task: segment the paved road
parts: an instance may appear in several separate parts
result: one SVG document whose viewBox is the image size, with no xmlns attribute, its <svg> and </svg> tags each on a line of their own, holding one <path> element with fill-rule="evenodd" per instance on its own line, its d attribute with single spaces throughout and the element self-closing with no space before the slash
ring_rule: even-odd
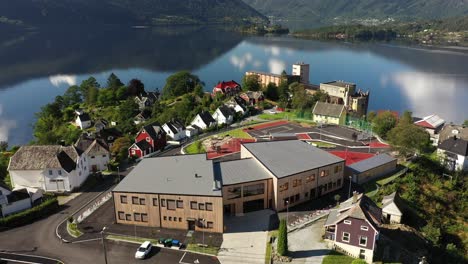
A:
<svg viewBox="0 0 468 264">
<path fill-rule="evenodd" d="M 20 263 L 41 264 L 55 264 L 59 263 L 59 261 L 55 259 L 46 258 L 42 257 L 27 255 L 20 254 L 16 254 L 0 253 L 0 263 L 4 264 L 9 263 Z"/>
<path fill-rule="evenodd" d="M 288 234 L 288 244 L 289 254 L 293 259 L 292 264 L 321 264 L 324 258 L 330 250 L 326 246 L 326 244 L 322 241 L 321 236 L 323 229 L 323 224 L 325 223 L 325 219 L 322 219 L 306 227 L 292 232 Z"/>
</svg>

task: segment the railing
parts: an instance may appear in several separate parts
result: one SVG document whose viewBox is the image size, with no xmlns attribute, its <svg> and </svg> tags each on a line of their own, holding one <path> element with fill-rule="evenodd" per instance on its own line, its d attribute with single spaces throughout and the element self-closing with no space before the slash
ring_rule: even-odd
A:
<svg viewBox="0 0 468 264">
<path fill-rule="evenodd" d="M 334 232 L 330 231 L 325 231 L 325 239 L 333 240 L 334 242 L 335 238 L 335 232 L 333 231 Z"/>
</svg>

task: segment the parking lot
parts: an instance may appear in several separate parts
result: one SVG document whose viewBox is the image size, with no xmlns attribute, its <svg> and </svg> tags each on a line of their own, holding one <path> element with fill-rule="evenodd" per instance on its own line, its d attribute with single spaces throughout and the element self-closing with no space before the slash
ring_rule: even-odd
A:
<svg viewBox="0 0 468 264">
<path fill-rule="evenodd" d="M 262 126 L 252 127 L 254 129 L 249 129 L 245 130 L 247 133 L 253 137 L 259 138 L 263 137 L 268 136 L 271 134 L 295 134 L 299 133 L 312 132 L 312 128 L 306 128 L 294 123 L 280 123 L 276 124 L 276 122 L 271 124 L 271 126 L 267 126 L 263 125 Z"/>
</svg>

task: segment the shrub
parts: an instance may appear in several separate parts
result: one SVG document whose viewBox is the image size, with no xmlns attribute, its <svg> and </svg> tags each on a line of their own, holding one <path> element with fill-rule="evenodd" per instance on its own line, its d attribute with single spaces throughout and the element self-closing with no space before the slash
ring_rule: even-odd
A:
<svg viewBox="0 0 468 264">
<path fill-rule="evenodd" d="M 34 221 L 45 217 L 56 212 L 59 207 L 58 201 L 56 197 L 53 197 L 46 200 L 39 205 L 19 213 L 8 216 L 0 219 L 0 229 L 5 229 L 12 228 L 28 224 Z"/>
<path fill-rule="evenodd" d="M 284 219 L 280 221 L 278 237 L 277 252 L 280 256 L 285 256 L 288 252 L 288 248 L 287 229 L 287 224 L 285 219 Z"/>
</svg>

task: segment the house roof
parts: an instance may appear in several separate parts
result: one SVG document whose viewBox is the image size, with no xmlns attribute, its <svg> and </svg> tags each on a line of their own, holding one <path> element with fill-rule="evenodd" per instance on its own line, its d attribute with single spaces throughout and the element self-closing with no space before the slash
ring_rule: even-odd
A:
<svg viewBox="0 0 468 264">
<path fill-rule="evenodd" d="M 366 196 L 362 194 L 354 194 L 351 198 L 340 204 L 338 208 L 332 209 L 326 221 L 325 226 L 335 225 L 349 217 L 357 219 L 367 220 L 377 229 L 382 222 L 382 211 L 371 199 Z M 356 195 L 356 197 L 353 196 Z"/>
<path fill-rule="evenodd" d="M 453 137 L 443 141 L 439 144 L 438 148 L 452 153 L 466 157 L 468 157 L 468 141 L 463 139 Z"/>
<path fill-rule="evenodd" d="M 340 117 L 342 114 L 344 109 L 344 105 L 333 104 L 329 103 L 321 102 L 317 102 L 313 110 L 313 114 L 327 116 L 336 117 Z"/>
<path fill-rule="evenodd" d="M 376 168 L 383 165 L 397 160 L 387 154 L 380 154 L 373 157 L 354 163 L 348 166 L 348 168 L 349 168 L 355 172 L 360 173 Z"/>
<path fill-rule="evenodd" d="M 96 121 L 95 126 L 95 127 L 100 126 L 106 127 L 108 125 L 108 121 L 104 119 L 100 119 Z"/>
<path fill-rule="evenodd" d="M 204 111 L 198 114 L 204 123 L 208 126 L 212 123 L 215 123 L 216 122 L 213 118 L 211 114 L 207 111 Z"/>
<path fill-rule="evenodd" d="M 146 140 L 142 140 L 140 141 L 135 143 L 136 146 L 141 150 L 147 150 L 151 148 L 152 147 L 151 144 L 149 144 Z"/>
<path fill-rule="evenodd" d="M 254 99 L 256 100 L 264 96 L 263 92 L 261 91 L 248 91 L 244 93 L 240 96 L 242 96 L 246 97 L 250 99 Z"/>
<path fill-rule="evenodd" d="M 109 151 L 109 148 L 107 144 L 103 139 L 99 138 L 95 138 L 89 137 L 85 134 L 83 133 L 79 138 L 75 144 L 76 149 L 81 153 L 88 152 L 96 145 L 98 145 L 105 149 L 105 150 Z"/>
<path fill-rule="evenodd" d="M 226 118 L 230 117 L 228 116 L 232 116 L 234 115 L 234 111 L 230 108 L 224 105 L 223 105 L 218 108 L 222 115 Z"/>
<path fill-rule="evenodd" d="M 22 188 L 24 189 L 21 189 L 13 191 L 9 194 L 7 196 L 8 203 L 12 203 L 18 201 L 26 199 L 30 199 L 30 196 L 28 191 L 26 188 Z"/>
<path fill-rule="evenodd" d="M 333 81 L 324 83 L 322 84 L 326 84 L 331 85 L 339 87 L 346 88 L 349 86 L 356 86 L 356 84 L 348 82 L 340 81 Z"/>
<path fill-rule="evenodd" d="M 401 200 L 396 192 L 394 192 L 391 194 L 383 197 L 382 202 L 382 210 L 385 211 L 389 211 L 393 213 L 397 213 L 401 215 L 402 213 L 402 207 L 403 205 Z M 394 206 L 392 205 L 393 203 L 394 205 Z M 395 205 L 396 207 L 396 208 L 394 207 Z"/>
<path fill-rule="evenodd" d="M 178 119 L 174 119 L 166 123 L 167 127 L 175 134 L 176 134 L 180 131 L 185 129 L 185 127 L 182 122 L 182 121 Z"/>
<path fill-rule="evenodd" d="M 462 126 L 458 125 L 448 124 L 443 127 L 439 134 L 439 142 L 441 142 L 447 139 L 451 138 L 455 136 L 458 138 L 465 139 L 463 140 L 468 140 L 468 127 L 466 126 Z"/>
<path fill-rule="evenodd" d="M 217 88 L 224 90 L 227 88 L 235 88 L 240 86 L 240 84 L 239 84 L 233 80 L 225 82 L 223 81 L 224 82 L 220 82 L 214 87 Z"/>
<path fill-rule="evenodd" d="M 158 135 L 164 135 L 165 133 L 158 122 L 155 122 L 153 123 L 145 126 L 141 129 L 144 129 L 153 140 L 156 140 L 158 137 Z"/>
<path fill-rule="evenodd" d="M 431 115 L 425 117 L 420 120 L 416 121 L 414 124 L 418 126 L 431 129 L 435 129 L 445 124 L 445 120 L 444 120 L 437 115 Z"/>
<path fill-rule="evenodd" d="M 221 186 L 220 179 L 216 178 L 213 169 L 213 160 L 207 160 L 205 153 L 197 155 L 187 155 L 151 158 L 144 159 L 122 180 L 120 184 L 115 187 L 114 192 L 160 193 L 165 194 L 195 195 L 204 196 L 212 196 L 221 197 Z M 216 186 L 216 189 L 212 188 Z"/>
<path fill-rule="evenodd" d="M 292 175 L 302 172 L 345 161 L 325 151 L 298 140 L 290 140 L 288 141 L 279 141 L 250 143 L 244 143 L 243 146 L 259 161 L 278 178 L 286 177 Z"/>
<path fill-rule="evenodd" d="M 78 150 L 71 146 L 64 147 L 57 145 L 50 146 L 22 146 L 12 157 L 10 163 L 9 170 L 42 170 L 52 168 L 63 168 L 65 171 L 70 172 L 76 168 L 76 162 L 79 156 Z"/>
<path fill-rule="evenodd" d="M 91 119 L 88 113 L 85 113 L 78 115 L 78 117 L 81 121 L 82 122 L 90 121 Z"/>
<path fill-rule="evenodd" d="M 214 164 L 214 168 L 215 174 L 219 176 L 222 180 L 222 186 L 231 185 L 245 182 L 249 182 L 267 179 L 271 178 L 271 175 L 267 172 L 259 165 L 257 161 L 250 159 L 245 159 L 229 161 L 222 162 Z"/>
</svg>

